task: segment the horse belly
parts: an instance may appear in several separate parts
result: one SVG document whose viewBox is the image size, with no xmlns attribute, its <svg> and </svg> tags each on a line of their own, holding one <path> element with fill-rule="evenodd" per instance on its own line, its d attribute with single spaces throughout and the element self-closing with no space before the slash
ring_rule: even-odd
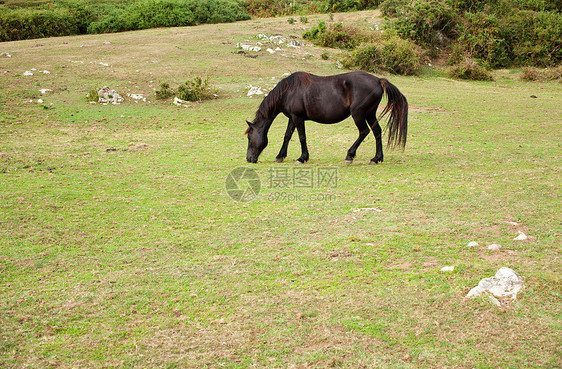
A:
<svg viewBox="0 0 562 369">
<path fill-rule="evenodd" d="M 317 122 L 327 124 L 338 123 L 350 116 L 349 104 L 340 96 L 325 96 L 323 97 L 309 100 L 306 105 L 307 119 Z"/>
</svg>

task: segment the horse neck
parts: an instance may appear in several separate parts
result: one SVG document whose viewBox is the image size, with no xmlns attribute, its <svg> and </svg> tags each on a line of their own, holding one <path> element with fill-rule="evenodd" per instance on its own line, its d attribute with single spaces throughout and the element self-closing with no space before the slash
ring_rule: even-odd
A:
<svg viewBox="0 0 562 369">
<path fill-rule="evenodd" d="M 280 112 L 278 104 L 270 102 L 268 98 L 271 96 L 268 96 L 262 103 L 256 115 L 254 122 L 259 128 L 264 130 L 267 133 L 273 122 L 277 116 Z"/>
</svg>

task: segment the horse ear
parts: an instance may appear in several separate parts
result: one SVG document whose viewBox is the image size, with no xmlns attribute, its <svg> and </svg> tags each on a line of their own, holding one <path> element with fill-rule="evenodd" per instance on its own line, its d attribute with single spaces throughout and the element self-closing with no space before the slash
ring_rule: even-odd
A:
<svg viewBox="0 0 562 369">
<path fill-rule="evenodd" d="M 252 123 L 246 120 L 246 122 L 248 125 L 248 127 L 244 133 L 244 135 L 247 135 L 249 132 L 253 127 L 252 128 Z"/>
</svg>

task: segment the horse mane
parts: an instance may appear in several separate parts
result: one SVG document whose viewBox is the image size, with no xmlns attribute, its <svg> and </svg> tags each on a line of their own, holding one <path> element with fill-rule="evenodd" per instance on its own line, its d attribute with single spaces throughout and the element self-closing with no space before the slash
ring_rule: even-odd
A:
<svg viewBox="0 0 562 369">
<path fill-rule="evenodd" d="M 262 101 L 257 111 L 253 122 L 255 123 L 263 119 L 269 118 L 277 112 L 279 111 L 279 106 L 282 102 L 285 95 L 289 90 L 310 84 L 312 82 L 312 78 L 310 74 L 305 72 L 296 72 L 281 80 L 268 94 Z"/>
</svg>

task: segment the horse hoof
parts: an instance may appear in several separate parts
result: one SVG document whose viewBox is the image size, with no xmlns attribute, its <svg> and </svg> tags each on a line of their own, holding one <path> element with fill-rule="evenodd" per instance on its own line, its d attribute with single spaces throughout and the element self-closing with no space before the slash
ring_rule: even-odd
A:
<svg viewBox="0 0 562 369">
<path fill-rule="evenodd" d="M 372 160 L 368 163 L 371 165 L 376 165 L 379 163 L 376 161 Z"/>
<path fill-rule="evenodd" d="M 275 162 L 280 163 L 282 163 L 284 160 L 284 158 L 276 158 Z"/>
<path fill-rule="evenodd" d="M 345 160 L 345 164 L 347 165 L 351 165 L 353 162 L 353 160 Z"/>
<path fill-rule="evenodd" d="M 304 164 L 304 163 L 298 160 L 297 161 L 296 159 L 295 164 L 300 165 L 300 164 Z"/>
</svg>

